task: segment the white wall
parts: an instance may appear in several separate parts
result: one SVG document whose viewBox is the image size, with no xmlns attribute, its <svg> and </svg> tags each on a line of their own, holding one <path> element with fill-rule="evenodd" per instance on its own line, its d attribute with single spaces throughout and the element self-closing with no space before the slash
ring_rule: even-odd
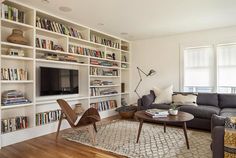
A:
<svg viewBox="0 0 236 158">
<path fill-rule="evenodd" d="M 232 41 L 236 42 L 236 26 L 234 27 L 208 30 L 175 35 L 149 39 L 135 41 L 132 43 L 132 47 L 131 62 L 132 66 L 131 71 L 131 91 L 134 90 L 139 80 L 138 73 L 136 68 L 137 66 L 147 72 L 151 69 L 157 70 L 157 75 L 146 78 L 144 75 L 143 80 L 138 90 L 141 95 L 146 94 L 155 86 L 165 87 L 171 84 L 174 86 L 174 91 L 180 91 L 180 46 L 185 45 L 199 45 L 207 43 L 218 43 L 223 42 Z M 137 96 L 133 93 L 131 95 L 131 102 L 137 102 Z"/>
</svg>

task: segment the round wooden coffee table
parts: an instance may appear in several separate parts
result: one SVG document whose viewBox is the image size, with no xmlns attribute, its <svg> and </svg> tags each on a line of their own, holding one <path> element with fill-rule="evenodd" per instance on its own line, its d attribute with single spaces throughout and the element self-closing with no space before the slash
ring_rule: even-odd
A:
<svg viewBox="0 0 236 158">
<path fill-rule="evenodd" d="M 182 123 L 183 125 L 183 129 L 186 142 L 187 148 L 188 149 L 190 148 L 189 145 L 187 133 L 187 129 L 186 122 L 191 120 L 195 117 L 193 115 L 188 113 L 179 111 L 178 113 L 179 114 L 175 116 L 171 115 L 166 116 L 168 117 L 153 118 L 150 116 L 146 114 L 145 115 L 145 110 L 141 111 L 139 111 L 135 113 L 135 116 L 139 121 L 140 122 L 139 127 L 137 139 L 137 142 L 135 143 L 138 143 L 142 127 L 144 121 L 158 123 L 163 123 L 164 125 L 164 132 L 166 132 L 166 123 Z"/>
</svg>

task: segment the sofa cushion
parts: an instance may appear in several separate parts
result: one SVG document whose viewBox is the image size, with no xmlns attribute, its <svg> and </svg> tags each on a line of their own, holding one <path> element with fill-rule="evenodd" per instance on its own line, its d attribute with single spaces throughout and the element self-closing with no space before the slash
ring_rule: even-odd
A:
<svg viewBox="0 0 236 158">
<path fill-rule="evenodd" d="M 194 117 L 199 118 L 207 119 L 211 119 L 211 117 L 214 113 L 215 114 L 219 115 L 220 111 L 220 108 L 212 106 L 202 105 L 200 105 L 196 107 L 197 106 L 191 106 L 186 105 L 179 107 L 180 112 L 181 111 L 190 113 L 194 115 Z"/>
<path fill-rule="evenodd" d="M 197 102 L 198 105 L 205 105 L 214 106 L 218 107 L 218 94 L 216 93 L 198 93 Z"/>
<path fill-rule="evenodd" d="M 154 97 L 154 96 L 150 94 L 148 95 L 144 95 L 142 98 L 142 102 L 144 106 L 148 106 L 152 104 L 153 103 L 155 98 Z"/>
<path fill-rule="evenodd" d="M 220 112 L 220 116 L 227 117 L 229 117 L 236 116 L 236 108 L 223 108 Z"/>
<path fill-rule="evenodd" d="M 150 108 L 154 109 L 152 108 L 161 109 L 170 109 L 170 104 L 152 104 L 151 103 Z"/>
<path fill-rule="evenodd" d="M 236 108 L 236 95 L 234 94 L 220 94 L 218 95 L 219 99 L 219 106 L 222 108 Z"/>
</svg>

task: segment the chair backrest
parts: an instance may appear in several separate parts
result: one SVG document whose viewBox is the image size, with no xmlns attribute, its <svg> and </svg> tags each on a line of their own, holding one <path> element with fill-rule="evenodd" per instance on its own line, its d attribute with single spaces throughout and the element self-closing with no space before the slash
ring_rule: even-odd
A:
<svg viewBox="0 0 236 158">
<path fill-rule="evenodd" d="M 57 102 L 61 108 L 62 112 L 66 117 L 67 120 L 72 127 L 76 126 L 74 124 L 77 118 L 76 114 L 70 106 L 66 101 L 62 99 L 58 99 Z"/>
</svg>

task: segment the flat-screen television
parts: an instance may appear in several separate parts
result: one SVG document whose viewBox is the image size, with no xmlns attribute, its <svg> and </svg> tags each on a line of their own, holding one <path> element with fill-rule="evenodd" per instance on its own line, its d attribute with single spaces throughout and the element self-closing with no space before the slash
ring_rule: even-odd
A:
<svg viewBox="0 0 236 158">
<path fill-rule="evenodd" d="M 79 72 L 78 70 L 68 69 L 54 68 L 44 67 L 40 67 L 40 96 L 60 95 L 65 94 L 78 94 L 79 92 L 79 86 L 78 88 L 79 83 L 78 76 Z"/>
</svg>

